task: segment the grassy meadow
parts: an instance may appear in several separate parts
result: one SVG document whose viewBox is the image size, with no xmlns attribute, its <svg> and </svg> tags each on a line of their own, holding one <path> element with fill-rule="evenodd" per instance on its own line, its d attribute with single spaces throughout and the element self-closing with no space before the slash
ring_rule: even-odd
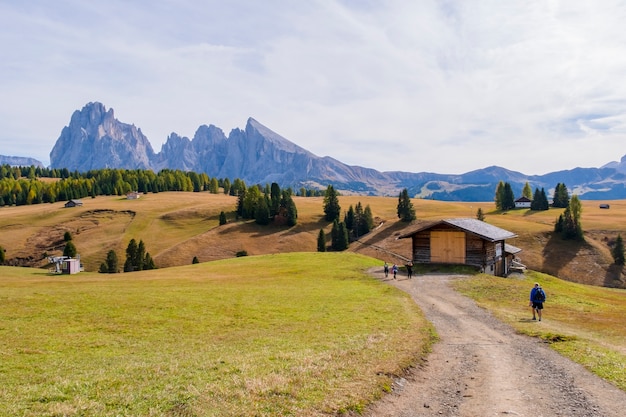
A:
<svg viewBox="0 0 626 417">
<path fill-rule="evenodd" d="M 395 239 L 417 225 L 397 221 L 397 197 L 341 196 L 341 207 L 369 205 L 379 226 L 344 253 L 315 253 L 320 228 L 330 235 L 331 225 L 323 219 L 323 198 L 294 198 L 299 213 L 296 227 L 262 226 L 234 219 L 235 197 L 202 193 L 158 193 L 131 200 L 115 196 L 84 199 L 84 206 L 65 210 L 62 203 L 0 208 L 0 246 L 5 247 L 7 259 L 18 259 L 45 269 L 0 267 L 0 416 L 320 416 L 358 410 L 390 389 L 392 376 L 422 359 L 435 339 L 434 331 L 408 296 L 366 274 L 366 270 L 394 256 L 410 256 L 410 239 Z M 624 286 L 623 271 L 611 264 L 610 244 L 619 233 L 626 239 L 626 201 L 610 201 L 610 210 L 599 209 L 597 201 L 583 201 L 582 223 L 586 241 L 581 243 L 562 242 L 550 234 L 561 210 L 496 212 L 492 203 L 467 203 L 413 200 L 419 221 L 456 217 L 474 217 L 480 207 L 489 223 L 516 233 L 519 237 L 506 242 L 522 248 L 521 259 L 530 269 L 523 278 L 502 279 L 479 274 L 457 282 L 458 288 L 520 332 L 545 339 L 553 347 L 626 391 L 626 326 L 626 291 L 596 286 Z M 129 274 L 99 274 L 95 272 L 111 248 L 117 252 L 121 269 L 128 241 L 133 238 L 142 241 L 160 269 Z M 64 233 L 69 230 L 87 271 L 70 277 L 47 274 L 45 256 L 62 254 Z M 544 322 L 531 322 L 527 299 L 533 281 L 541 282 L 548 294 Z M 229 222 L 219 227 L 219 212 L 226 212 Z M 235 253 L 244 250 L 251 256 L 236 258 Z M 195 255 L 202 263 L 190 265 Z"/>
<path fill-rule="evenodd" d="M 70 276 L 55 276 L 39 269 L 0 267 L 0 416 L 317 416 L 357 410 L 390 389 L 393 375 L 422 358 L 434 339 L 433 331 L 409 296 L 367 275 L 365 270 L 380 263 L 375 259 L 348 253 L 295 253 L 240 258 L 159 270 L 109 275 L 86 273 Z"/>
</svg>

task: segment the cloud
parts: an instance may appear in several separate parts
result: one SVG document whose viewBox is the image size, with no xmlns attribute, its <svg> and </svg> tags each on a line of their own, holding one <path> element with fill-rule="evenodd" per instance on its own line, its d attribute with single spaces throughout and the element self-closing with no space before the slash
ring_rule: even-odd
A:
<svg viewBox="0 0 626 417">
<path fill-rule="evenodd" d="M 198 1 L 152 1 L 149 8 L 137 2 L 111 1 L 104 7 L 77 1 L 0 3 L 0 52 L 4 58 L 0 66 L 0 125 L 0 154 L 18 154 L 45 159 L 74 110 L 93 100 L 115 109 L 116 117 L 141 128 L 157 150 L 171 132 L 191 137 L 200 124 L 214 124 L 226 131 L 243 126 L 249 116 L 319 156 L 328 155 L 350 164 L 388 170 L 459 173 L 496 164 L 532 175 L 579 166 L 599 166 L 626 154 L 623 146 L 626 92 L 620 81 L 626 67 L 626 33 L 621 28 L 626 9 L 622 2 L 608 0 L 601 5 L 580 1 L 393 1 L 385 2 L 322 0 L 308 2 Z"/>
</svg>

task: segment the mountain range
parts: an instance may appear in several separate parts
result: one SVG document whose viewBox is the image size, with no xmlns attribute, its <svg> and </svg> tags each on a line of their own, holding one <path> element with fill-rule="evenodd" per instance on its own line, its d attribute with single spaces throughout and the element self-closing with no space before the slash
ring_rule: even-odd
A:
<svg viewBox="0 0 626 417">
<path fill-rule="evenodd" d="M 204 173 L 211 177 L 235 179 L 240 178 L 248 184 L 265 184 L 276 182 L 282 187 L 325 189 L 330 183 L 343 194 L 396 195 L 405 187 L 413 197 L 450 201 L 492 201 L 499 181 L 510 183 L 516 197 L 520 196 L 524 183 L 528 182 L 533 190 L 544 188 L 548 195 L 558 183 L 565 183 L 569 192 L 587 200 L 626 199 L 626 155 L 618 162 L 611 162 L 599 168 L 578 168 L 539 175 L 529 175 L 495 166 L 460 174 L 414 173 L 397 171 L 385 172 L 358 166 L 350 166 L 328 156 L 319 157 L 281 136 L 252 118 L 248 119 L 244 130 L 235 128 L 226 136 L 221 129 L 213 125 L 200 125 L 191 139 L 172 133 L 157 154 L 141 129 L 117 120 L 112 109 L 107 110 L 101 102 L 91 102 L 72 114 L 69 125 L 64 127 L 50 154 L 51 168 L 66 168 L 82 172 L 101 168 L 150 169 L 156 171 L 167 168 Z"/>
</svg>

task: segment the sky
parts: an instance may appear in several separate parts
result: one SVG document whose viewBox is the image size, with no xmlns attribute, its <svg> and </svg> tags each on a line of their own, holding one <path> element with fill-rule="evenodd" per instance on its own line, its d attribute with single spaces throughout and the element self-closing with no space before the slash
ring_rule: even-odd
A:
<svg viewBox="0 0 626 417">
<path fill-rule="evenodd" d="M 318 156 L 330 156 L 344 163 L 388 171 L 428 172 L 458 174 L 495 165 L 532 175 L 582 167 L 599 167 L 626 155 L 626 1 L 536 0 L 309 0 L 305 1 L 251 0 L 111 0 L 96 2 L 80 0 L 0 0 L 0 155 L 29 156 L 49 165 L 49 153 L 74 112 L 90 102 L 102 102 L 120 121 L 140 127 L 157 153 L 172 132 L 192 138 L 198 126 L 214 124 L 228 134 L 233 128 L 244 128 L 249 117 Z"/>
</svg>

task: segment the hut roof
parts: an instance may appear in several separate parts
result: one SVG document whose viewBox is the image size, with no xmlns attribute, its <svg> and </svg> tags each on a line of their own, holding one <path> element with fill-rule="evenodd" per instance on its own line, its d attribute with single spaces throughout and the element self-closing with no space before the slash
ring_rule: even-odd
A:
<svg viewBox="0 0 626 417">
<path fill-rule="evenodd" d="M 509 231 L 500 228 L 479 220 L 471 218 L 457 218 L 453 219 L 447 219 L 433 222 L 423 225 L 419 228 L 398 237 L 400 239 L 410 237 L 417 233 L 434 227 L 441 224 L 447 224 L 449 225 L 477 235 L 486 240 L 493 242 L 517 237 L 517 235 Z"/>
</svg>

